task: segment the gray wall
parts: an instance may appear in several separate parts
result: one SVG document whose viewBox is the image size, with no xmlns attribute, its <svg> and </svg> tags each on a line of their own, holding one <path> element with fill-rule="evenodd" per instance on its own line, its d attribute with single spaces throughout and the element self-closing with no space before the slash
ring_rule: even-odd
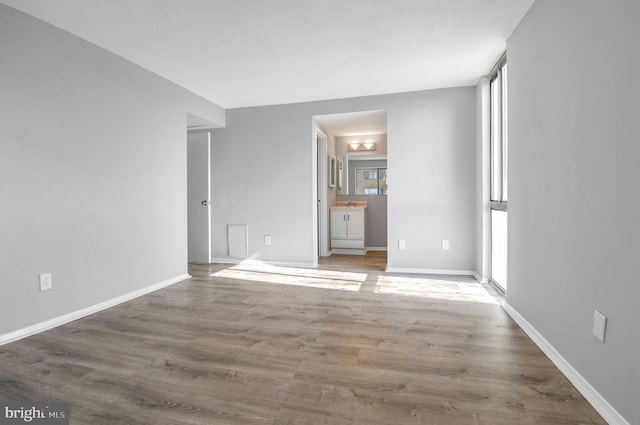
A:
<svg viewBox="0 0 640 425">
<path fill-rule="evenodd" d="M 509 103 L 509 239 L 508 266 L 509 280 L 508 303 L 522 315 L 632 424 L 640 424 L 640 331 L 640 287 L 638 283 L 640 243 L 640 145 L 638 138 L 640 131 L 640 71 L 638 50 L 640 3 L 632 1 L 551 1 L 537 0 L 508 41 Z M 602 344 L 591 335 L 593 315 L 595 308 L 608 316 L 606 343 Z"/>
<path fill-rule="evenodd" d="M 187 271 L 186 146 L 186 111 L 224 125 L 224 110 L 130 63 L 65 32 L 0 4 L 0 91 L 2 98 L 0 107 L 0 334 L 14 330 L 84 308 L 183 274 Z M 38 274 L 53 272 L 53 290 L 39 293 Z"/>
<path fill-rule="evenodd" d="M 392 268 L 407 268 L 470 271 L 475 270 L 475 251 L 474 246 L 476 235 L 474 203 L 476 198 L 475 177 L 475 87 L 446 89 L 407 95 L 403 102 L 388 107 L 388 183 L 389 187 L 388 204 L 388 229 L 389 245 L 388 266 Z M 450 239 L 450 250 L 444 252 L 441 248 L 441 239 Z M 398 239 L 406 239 L 406 250 L 398 250 Z"/>
<path fill-rule="evenodd" d="M 316 249 L 313 242 L 315 203 L 313 193 L 312 154 L 312 116 L 317 115 L 383 109 L 387 111 L 388 133 L 388 167 L 392 171 L 388 201 L 389 225 L 389 266 L 401 268 L 475 270 L 475 87 L 459 88 L 264 107 L 231 109 L 227 111 L 227 128 L 212 131 L 213 258 L 226 258 L 226 225 L 230 223 L 245 223 L 249 225 L 250 257 L 254 259 L 312 264 Z M 407 250 L 397 251 L 397 239 L 407 239 Z M 442 251 L 440 239 L 450 239 L 451 251 Z M 266 234 L 272 235 L 272 245 L 264 246 L 262 237 Z"/>
</svg>

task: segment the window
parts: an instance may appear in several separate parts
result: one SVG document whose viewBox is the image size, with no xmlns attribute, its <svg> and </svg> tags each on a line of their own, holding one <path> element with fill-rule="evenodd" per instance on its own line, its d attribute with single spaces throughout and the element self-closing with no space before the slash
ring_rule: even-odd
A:
<svg viewBox="0 0 640 425">
<path fill-rule="evenodd" d="M 387 194 L 386 168 L 356 168 L 356 194 Z"/>
<path fill-rule="evenodd" d="M 497 67 L 494 73 L 490 77 L 490 110 L 491 122 L 490 126 L 491 136 L 491 201 L 494 203 L 506 203 L 507 199 L 507 143 L 508 139 L 507 130 L 507 66 L 506 61 Z"/>
<path fill-rule="evenodd" d="M 508 143 L 507 120 L 507 68 L 506 55 L 503 55 L 489 76 L 490 84 L 490 146 L 491 152 L 490 156 L 491 204 L 491 280 L 506 292 L 507 284 L 507 237 L 508 223 L 507 204 L 508 194 L 507 151 Z"/>
<path fill-rule="evenodd" d="M 378 178 L 378 174 L 377 170 L 373 171 L 364 171 L 364 179 L 367 180 L 377 180 Z"/>
</svg>

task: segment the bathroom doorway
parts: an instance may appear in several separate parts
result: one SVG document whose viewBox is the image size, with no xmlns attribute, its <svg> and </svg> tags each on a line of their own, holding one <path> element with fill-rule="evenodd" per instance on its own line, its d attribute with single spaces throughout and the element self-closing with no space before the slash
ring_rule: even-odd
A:
<svg viewBox="0 0 640 425">
<path fill-rule="evenodd" d="M 386 252 L 383 256 L 386 265 L 387 235 L 387 177 L 389 172 L 387 164 L 387 115 L 385 110 L 364 111 L 312 116 L 314 132 L 314 140 L 319 149 L 314 152 L 317 156 L 316 190 L 317 194 L 317 251 L 322 263 L 322 258 L 332 256 L 330 233 L 329 209 L 338 202 L 359 201 L 367 201 L 365 236 L 366 252 L 379 251 Z M 364 260 L 357 255 L 346 256 L 340 261 L 357 263 Z M 316 134 L 321 134 L 325 137 L 319 140 Z"/>
</svg>

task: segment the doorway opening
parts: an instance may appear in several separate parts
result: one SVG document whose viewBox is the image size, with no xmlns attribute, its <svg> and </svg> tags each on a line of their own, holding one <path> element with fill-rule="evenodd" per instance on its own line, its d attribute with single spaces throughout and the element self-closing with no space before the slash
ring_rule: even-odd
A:
<svg viewBox="0 0 640 425">
<path fill-rule="evenodd" d="M 315 167 L 314 190 L 316 196 L 314 200 L 317 210 L 315 231 L 318 257 L 336 256 L 336 252 L 332 249 L 330 209 L 338 203 L 359 202 L 367 202 L 366 212 L 364 249 L 353 255 L 345 255 L 344 248 L 340 250 L 345 256 L 343 262 L 357 263 L 363 259 L 358 257 L 369 251 L 387 251 L 387 177 L 388 173 L 387 160 L 387 115 L 385 110 L 374 110 L 313 116 L 312 120 L 314 140 L 314 163 Z"/>
<path fill-rule="evenodd" d="M 210 132 L 187 133 L 187 202 L 188 224 L 188 263 L 207 264 L 211 262 L 211 207 L 210 203 L 211 195 L 211 168 L 210 164 L 211 136 Z"/>
</svg>

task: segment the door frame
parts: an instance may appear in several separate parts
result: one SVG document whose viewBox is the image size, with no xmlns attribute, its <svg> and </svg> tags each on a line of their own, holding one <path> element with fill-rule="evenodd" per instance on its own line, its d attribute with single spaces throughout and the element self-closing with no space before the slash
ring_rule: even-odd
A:
<svg viewBox="0 0 640 425">
<path fill-rule="evenodd" d="M 313 137 L 313 143 L 316 160 L 314 162 L 315 166 L 314 203 L 314 207 L 316 211 L 315 229 L 317 242 L 315 245 L 314 250 L 316 262 L 318 256 L 328 256 L 331 254 L 329 248 L 329 237 L 328 178 L 327 135 L 316 126 L 314 126 Z"/>
</svg>

